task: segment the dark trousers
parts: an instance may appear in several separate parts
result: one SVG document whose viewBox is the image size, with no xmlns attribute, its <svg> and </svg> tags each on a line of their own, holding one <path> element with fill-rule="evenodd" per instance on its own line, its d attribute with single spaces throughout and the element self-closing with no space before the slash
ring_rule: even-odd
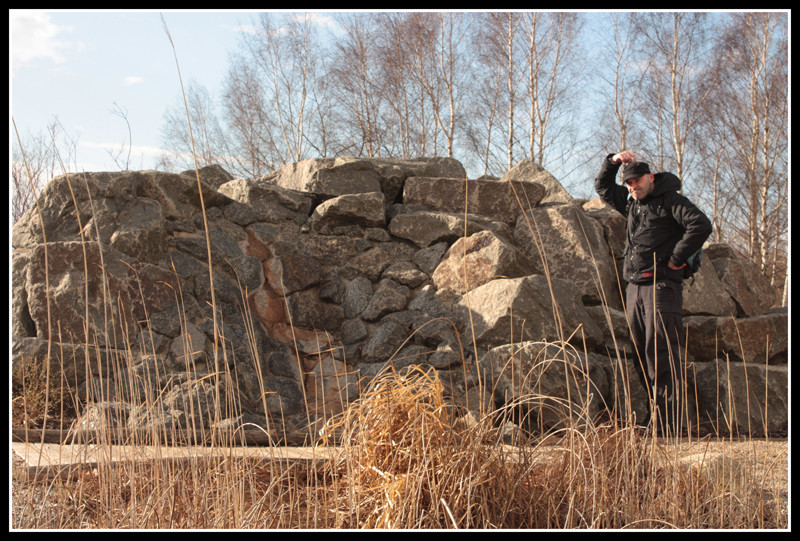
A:
<svg viewBox="0 0 800 541">
<path fill-rule="evenodd" d="M 660 435 L 681 434 L 683 423 L 683 376 L 680 362 L 682 345 L 685 341 L 685 333 L 682 320 L 682 284 L 671 280 L 662 280 L 655 283 L 628 284 L 626 294 L 626 307 L 627 317 L 631 330 L 634 349 L 634 364 L 641 383 L 647 391 L 650 402 L 650 415 L 642 424 L 655 423 L 655 428 Z"/>
</svg>

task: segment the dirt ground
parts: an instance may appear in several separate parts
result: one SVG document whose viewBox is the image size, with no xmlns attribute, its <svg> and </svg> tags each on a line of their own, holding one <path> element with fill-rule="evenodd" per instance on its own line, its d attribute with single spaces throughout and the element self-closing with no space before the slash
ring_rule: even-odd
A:
<svg viewBox="0 0 800 541">
<path fill-rule="evenodd" d="M 790 457 L 789 440 L 783 439 L 711 440 L 695 440 L 691 442 L 683 441 L 679 444 L 669 443 L 664 446 L 671 450 L 677 444 L 679 456 L 686 456 L 699 453 L 722 453 L 736 460 L 743 465 L 753 464 L 755 468 L 755 478 L 763 478 L 767 486 L 771 486 L 784 502 L 788 500 L 790 481 Z"/>
</svg>

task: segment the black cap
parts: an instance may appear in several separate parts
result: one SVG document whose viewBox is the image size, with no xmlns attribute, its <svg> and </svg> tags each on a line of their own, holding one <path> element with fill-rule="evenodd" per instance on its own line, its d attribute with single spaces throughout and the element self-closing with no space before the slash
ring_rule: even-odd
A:
<svg viewBox="0 0 800 541">
<path fill-rule="evenodd" d="M 643 175 L 651 173 L 649 165 L 645 162 L 640 162 L 632 162 L 624 164 L 624 170 L 622 178 L 623 183 L 627 180 L 632 179 L 636 179 L 642 177 Z"/>
</svg>

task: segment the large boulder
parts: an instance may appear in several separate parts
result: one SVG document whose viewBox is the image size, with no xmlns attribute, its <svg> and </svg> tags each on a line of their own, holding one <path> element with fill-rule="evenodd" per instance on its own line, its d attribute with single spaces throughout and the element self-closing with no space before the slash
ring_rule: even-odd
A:
<svg viewBox="0 0 800 541">
<path fill-rule="evenodd" d="M 736 361 L 764 364 L 785 364 L 788 360 L 788 313 L 778 311 L 749 318 L 702 316 L 691 316 L 684 319 L 688 337 L 687 344 L 687 352 L 694 360 L 709 361 L 718 358 L 726 358 Z"/>
<path fill-rule="evenodd" d="M 340 158 L 319 158 L 306 160 L 288 164 L 261 178 L 265 182 L 272 183 L 282 188 L 323 196 L 332 197 L 346 194 L 372 192 L 381 191 L 379 175 L 369 160 L 364 160 Z"/>
<path fill-rule="evenodd" d="M 539 429 L 553 429 L 571 426 L 590 424 L 600 412 L 611 408 L 606 399 L 611 393 L 606 360 L 598 356 L 584 354 L 568 346 L 562 347 L 550 342 L 526 341 L 493 348 L 480 358 L 479 363 L 485 385 L 492 390 L 495 403 L 511 409 L 513 414 L 521 416 L 525 425 Z"/>
<path fill-rule="evenodd" d="M 231 180 L 221 185 L 219 189 L 220 193 L 246 206 L 251 212 L 252 218 L 245 220 L 235 220 L 240 225 L 248 225 L 255 222 L 280 223 L 284 221 L 292 221 L 303 224 L 311 211 L 313 201 L 311 195 L 291 189 L 280 188 L 261 178 L 253 180 L 239 179 Z"/>
<path fill-rule="evenodd" d="M 490 231 L 484 230 L 467 237 L 459 238 L 447 252 L 432 276 L 433 282 L 439 290 L 448 289 L 461 294 L 500 277 L 513 278 L 533 274 L 542 270 L 538 267 L 513 245 Z"/>
<path fill-rule="evenodd" d="M 723 434 L 763 436 L 768 434 L 785 437 L 788 433 L 789 390 L 787 365 L 770 366 L 748 363 L 733 363 L 720 359 L 713 362 L 695 363 L 688 368 L 687 373 L 690 380 L 688 402 L 696 406 L 696 423 L 712 433 Z"/>
<path fill-rule="evenodd" d="M 776 304 L 777 296 L 775 289 L 755 264 L 745 259 L 720 257 L 713 260 L 713 265 L 727 293 L 732 297 L 736 304 L 738 317 L 744 317 L 760 315 L 765 313 Z"/>
<path fill-rule="evenodd" d="M 498 235 L 509 236 L 507 224 L 488 218 L 472 214 L 465 216 L 461 214 L 431 211 L 427 210 L 412 210 L 396 214 L 389 223 L 389 232 L 396 237 L 409 240 L 423 248 L 441 242 L 453 243 L 463 235 L 471 235 L 482 230 L 494 230 Z"/>
<path fill-rule="evenodd" d="M 457 178 L 463 179 L 467 177 L 466 171 L 463 165 L 456 159 L 447 157 L 424 157 L 422 158 L 401 159 L 395 158 L 370 158 L 370 162 L 383 180 L 398 178 L 406 179 L 410 177 L 434 177 Z"/>
<path fill-rule="evenodd" d="M 12 248 L 18 248 L 48 241 L 53 242 L 79 240 L 97 240 L 110 245 L 112 238 L 124 250 L 136 250 L 135 237 L 147 237 L 151 244 L 150 257 L 157 257 L 164 249 L 163 221 L 164 211 L 158 201 L 140 196 L 142 184 L 146 182 L 147 175 L 139 173 L 117 176 L 106 173 L 67 175 L 54 179 L 45 188 L 40 197 L 39 212 L 27 212 L 14 226 L 12 233 Z M 171 177 L 181 179 L 176 174 Z"/>
<path fill-rule="evenodd" d="M 569 341 L 582 347 L 586 344 L 591 348 L 602 342 L 603 334 L 580 300 L 580 295 L 569 281 L 556 278 L 547 279 L 543 274 L 515 278 L 506 278 L 493 280 L 465 294 L 453 306 L 453 312 L 459 319 L 468 336 L 474 336 L 479 343 L 494 346 L 530 340 L 565 342 Z"/>
<path fill-rule="evenodd" d="M 294 246 L 283 242 L 277 242 L 265 247 L 267 255 L 263 260 L 263 268 L 265 279 L 273 291 L 282 296 L 287 296 L 319 284 L 323 277 L 321 263 L 315 258 L 297 251 Z"/>
<path fill-rule="evenodd" d="M 218 189 L 224 184 L 234 179 L 233 176 L 221 166 L 218 164 L 211 164 L 200 168 L 185 171 L 180 174 L 183 176 L 187 176 L 191 179 L 196 181 L 198 179 L 202 182 Z"/>
<path fill-rule="evenodd" d="M 605 238 L 611 252 L 613 258 L 621 262 L 624 252 L 626 240 L 626 218 L 600 198 L 597 197 L 581 205 L 588 215 L 596 220 L 602 225 Z"/>
<path fill-rule="evenodd" d="M 705 257 L 701 261 L 700 267 L 691 280 L 684 281 L 683 292 L 683 303 L 684 313 L 688 315 L 702 315 L 725 316 L 734 317 L 737 313 L 737 306 L 724 284 L 719 278 L 713 261 Z"/>
<path fill-rule="evenodd" d="M 14 306 L 13 313 L 17 321 L 26 321 L 29 331 L 39 339 L 52 339 L 61 342 L 82 342 L 123 349 L 114 339 L 124 337 L 138 342 L 140 324 L 152 316 L 168 309 L 175 304 L 175 293 L 180 291 L 181 287 L 176 275 L 165 268 L 131 258 L 110 246 L 97 243 L 72 241 L 48 243 L 45 254 L 45 244 L 37 244 L 29 248 L 24 278 L 18 275 L 19 283 L 24 290 L 24 304 Z M 26 257 L 22 250 L 13 257 Z"/>
<path fill-rule="evenodd" d="M 528 183 L 533 183 L 541 185 L 544 189 L 544 193 L 538 202 L 542 204 L 553 203 L 560 204 L 573 202 L 573 199 L 556 178 L 532 159 L 527 159 L 520 162 L 507 171 L 500 179 L 501 183 L 518 181 Z"/>
<path fill-rule="evenodd" d="M 445 157 L 430 157 L 428 158 L 404 159 L 382 158 L 371 158 L 370 161 L 380 177 L 381 188 L 386 198 L 387 203 L 401 202 L 405 181 L 411 177 L 425 177 L 461 179 L 466 179 L 467 175 L 464 167 L 457 159 Z"/>
<path fill-rule="evenodd" d="M 620 290 L 613 260 L 606 242 L 603 228 L 596 220 L 590 219 L 578 205 L 564 204 L 534 208 L 520 216 L 514 230 L 514 240 L 529 258 L 548 268 L 551 275 L 569 281 L 580 294 L 583 301 L 588 304 L 606 304 L 615 308 L 621 307 Z"/>
<path fill-rule="evenodd" d="M 343 195 L 327 200 L 316 207 L 311 217 L 311 228 L 315 231 L 326 233 L 332 233 L 336 227 L 355 225 L 366 227 L 384 227 L 386 223 L 385 198 L 382 192 L 367 192 L 369 193 L 349 194 Z"/>
<path fill-rule="evenodd" d="M 418 205 L 429 210 L 451 213 L 474 214 L 513 224 L 520 213 L 538 204 L 544 195 L 544 188 L 537 183 L 516 181 L 502 182 L 487 180 L 475 180 L 447 178 L 413 177 L 406 181 L 402 201 L 407 205 Z"/>
</svg>

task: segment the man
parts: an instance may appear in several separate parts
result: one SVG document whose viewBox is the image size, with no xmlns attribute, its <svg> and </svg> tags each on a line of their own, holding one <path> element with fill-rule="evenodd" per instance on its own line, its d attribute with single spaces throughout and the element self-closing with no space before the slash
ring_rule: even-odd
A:
<svg viewBox="0 0 800 541">
<path fill-rule="evenodd" d="M 652 174 L 647 163 L 637 161 L 634 152 L 623 151 L 607 156 L 595 181 L 595 188 L 599 196 L 627 218 L 623 273 L 626 283 L 626 310 L 636 356 L 634 360 L 639 378 L 651 399 L 651 410 L 643 422 L 646 426 L 652 423 L 658 434 L 682 434 L 683 387 L 680 354 L 685 334 L 682 319 L 682 291 L 683 269 L 688 258 L 700 248 L 713 231 L 710 221 L 691 201 L 679 193 L 682 181 L 669 172 Z M 616 184 L 615 178 L 622 165 L 622 182 L 625 187 Z"/>
</svg>

